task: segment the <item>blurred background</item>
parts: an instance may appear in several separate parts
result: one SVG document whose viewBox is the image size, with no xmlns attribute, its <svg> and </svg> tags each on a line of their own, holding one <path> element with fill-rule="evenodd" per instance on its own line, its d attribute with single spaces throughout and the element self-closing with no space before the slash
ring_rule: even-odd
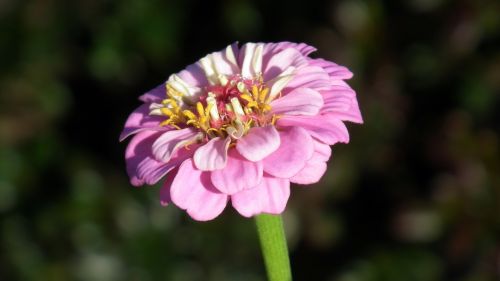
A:
<svg viewBox="0 0 500 281">
<path fill-rule="evenodd" d="M 230 207 L 214 222 L 196 223 L 175 207 L 161 208 L 158 197 L 159 186 L 135 188 L 128 183 L 123 156 L 126 143 L 118 143 L 118 136 L 129 113 L 139 105 L 137 97 L 194 61 L 235 41 L 303 41 L 318 48 L 316 55 L 347 66 L 356 74 L 350 82 L 358 94 L 365 125 L 349 124 L 352 143 L 335 145 L 327 174 L 317 186 L 294 187 L 285 218 L 295 280 L 361 281 L 382 280 L 453 280 L 476 281 L 500 280 L 500 2 L 496 0 L 322 1 L 252 1 L 248 0 L 194 1 L 0 0 L 0 280 L 83 280 L 101 281 L 124 280 L 266 280 L 253 222 L 241 217 Z"/>
</svg>

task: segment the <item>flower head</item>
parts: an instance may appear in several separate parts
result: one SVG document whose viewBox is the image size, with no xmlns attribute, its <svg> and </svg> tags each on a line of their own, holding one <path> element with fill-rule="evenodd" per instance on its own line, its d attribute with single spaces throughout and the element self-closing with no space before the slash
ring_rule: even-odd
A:
<svg viewBox="0 0 500 281">
<path fill-rule="evenodd" d="M 349 135 L 343 121 L 363 123 L 354 91 L 343 81 L 353 76 L 347 68 L 325 60 L 307 57 L 315 49 L 308 45 L 283 42 L 279 43 L 247 43 L 240 47 L 234 44 L 221 51 L 210 54 L 178 73 L 170 76 L 166 82 L 140 97 L 143 104 L 130 115 L 121 134 L 121 140 L 134 134 L 126 150 L 127 170 L 133 185 L 154 184 L 166 177 L 160 193 L 162 205 L 173 203 L 184 210 L 195 220 L 211 220 L 219 215 L 229 201 L 240 214 L 247 217 L 262 213 L 280 214 L 284 210 L 290 194 L 290 183 L 307 184 L 318 182 L 326 170 L 326 162 L 331 154 L 330 146 L 338 142 L 348 143 Z"/>
</svg>

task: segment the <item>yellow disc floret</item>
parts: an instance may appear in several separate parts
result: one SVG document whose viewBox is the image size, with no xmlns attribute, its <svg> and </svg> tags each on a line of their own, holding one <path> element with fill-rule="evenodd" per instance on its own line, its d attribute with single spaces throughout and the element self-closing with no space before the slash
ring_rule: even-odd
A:
<svg viewBox="0 0 500 281">
<path fill-rule="evenodd" d="M 262 78 L 251 80 L 235 76 L 235 77 L 223 79 L 226 82 L 222 85 L 213 85 L 206 88 L 198 98 L 198 102 L 194 103 L 185 102 L 185 100 L 193 101 L 193 97 L 186 98 L 184 94 L 176 89 L 168 81 L 166 84 L 166 97 L 161 104 L 152 104 L 150 110 L 150 115 L 159 115 L 167 117 L 166 121 L 161 122 L 160 126 L 171 126 L 177 129 L 192 127 L 204 132 L 209 139 L 217 136 L 222 137 L 229 136 L 234 139 L 242 138 L 252 127 L 259 126 L 274 125 L 279 116 L 271 113 L 271 102 L 273 98 L 269 95 L 270 89 L 262 82 Z"/>
</svg>

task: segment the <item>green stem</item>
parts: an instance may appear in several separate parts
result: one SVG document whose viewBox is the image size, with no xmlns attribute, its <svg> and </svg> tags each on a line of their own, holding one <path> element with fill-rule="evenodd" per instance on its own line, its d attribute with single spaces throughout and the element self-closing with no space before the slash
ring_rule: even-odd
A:
<svg viewBox="0 0 500 281">
<path fill-rule="evenodd" d="M 256 225 L 262 251 L 269 281 L 291 281 L 292 279 L 289 259 L 286 239 L 281 216 L 277 215 L 272 215 L 262 214 L 255 217 Z"/>
</svg>

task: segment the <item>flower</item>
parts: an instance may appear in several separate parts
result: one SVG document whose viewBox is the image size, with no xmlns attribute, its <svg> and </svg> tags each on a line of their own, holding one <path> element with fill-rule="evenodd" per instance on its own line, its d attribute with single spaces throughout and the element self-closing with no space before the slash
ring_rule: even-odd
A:
<svg viewBox="0 0 500 281">
<path fill-rule="evenodd" d="M 160 192 L 161 204 L 166 205 L 172 203 L 184 210 L 194 219 L 202 221 L 214 219 L 222 212 L 228 202 L 243 216 L 249 217 L 262 213 L 279 214 L 283 212 L 290 194 L 290 183 L 307 184 L 318 182 L 326 170 L 326 162 L 331 156 L 330 144 L 349 142 L 349 134 L 343 121 L 363 123 L 355 93 L 344 80 L 353 76 L 347 68 L 325 60 L 307 56 L 316 49 L 303 43 L 282 42 L 278 43 L 247 43 L 240 47 L 236 44 L 229 45 L 226 49 L 208 55 L 176 74 L 171 75 L 166 82 L 141 96 L 140 100 L 144 103 L 130 115 L 120 136 L 121 140 L 133 135 L 125 154 L 127 169 L 132 185 L 154 184 L 166 177 Z"/>
</svg>

